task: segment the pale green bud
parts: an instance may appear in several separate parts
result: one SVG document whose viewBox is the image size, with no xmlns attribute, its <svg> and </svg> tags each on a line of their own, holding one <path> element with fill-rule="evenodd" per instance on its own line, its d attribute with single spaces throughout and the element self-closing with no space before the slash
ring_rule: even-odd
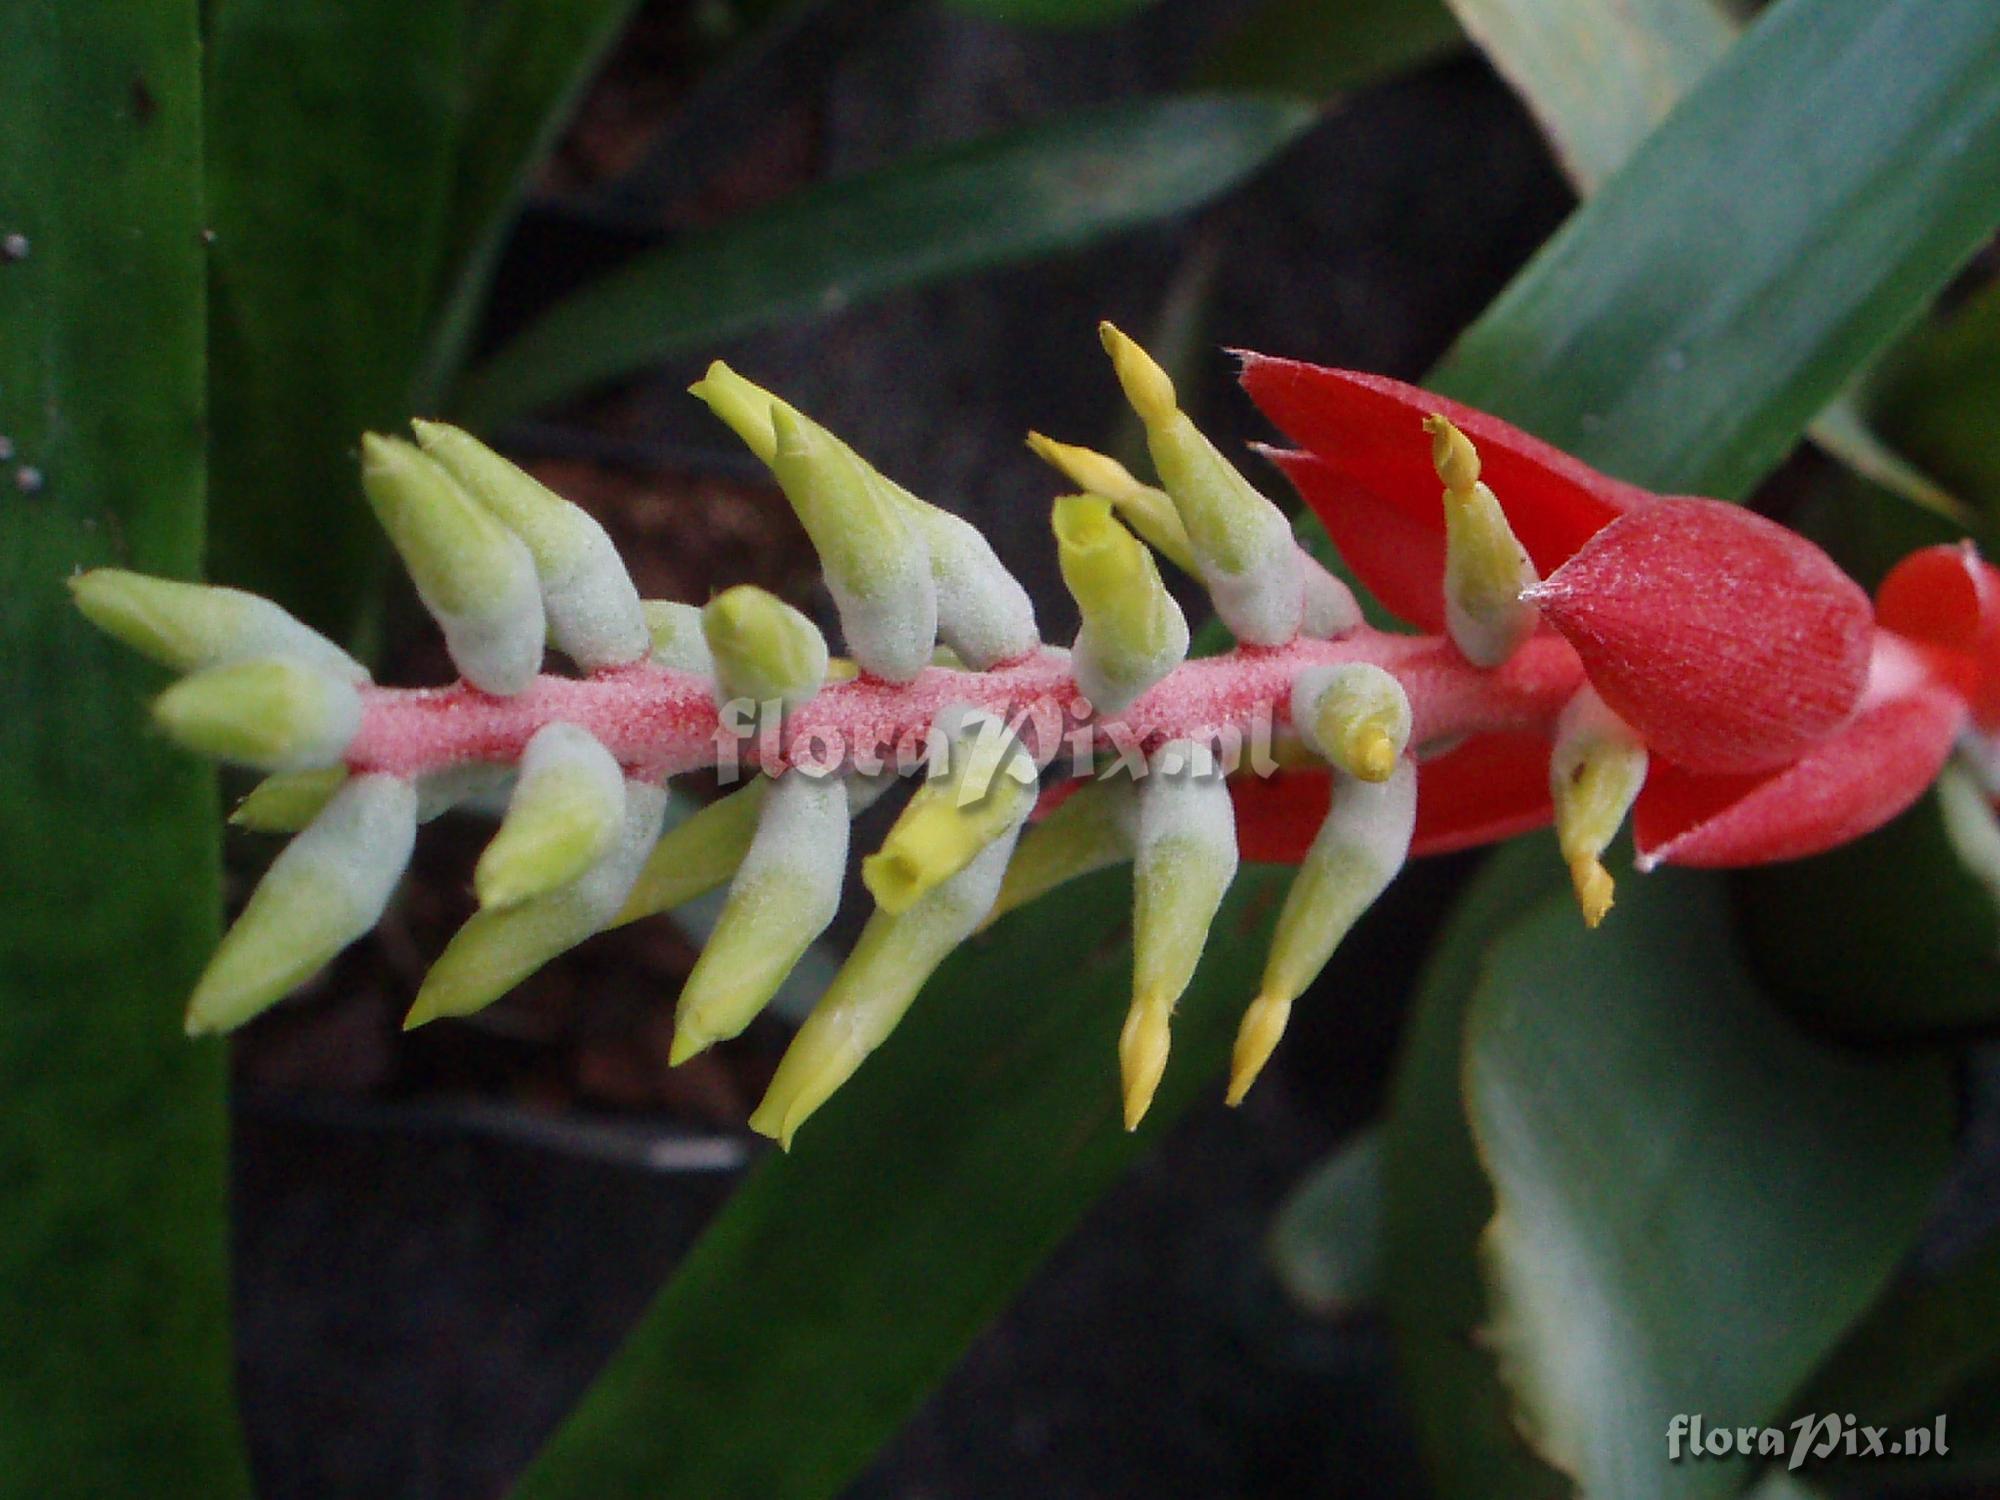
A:
<svg viewBox="0 0 2000 1500">
<path fill-rule="evenodd" d="M 905 514 L 861 461 L 816 425 L 794 417 L 786 407 L 773 406 L 771 416 L 776 443 L 771 467 L 821 556 L 827 586 L 839 613 L 849 653 L 863 670 L 891 682 L 908 681 L 927 665 L 937 636 L 938 602 L 927 548 Z"/>
<path fill-rule="evenodd" d="M 378 922 L 414 847 L 417 797 L 409 782 L 381 775 L 359 775 L 342 786 L 318 817 L 277 856 L 232 929 L 226 934 L 194 990 L 185 1022 L 190 1036 L 226 1032 L 240 1026 L 296 988 Z"/>
<path fill-rule="evenodd" d="M 1027 829 L 1020 839 L 987 925 L 1069 881 L 1132 858 L 1137 843 L 1137 785 L 1129 776 L 1089 782 L 1064 800 L 1043 820 Z"/>
<path fill-rule="evenodd" d="M 349 777 L 344 765 L 314 770 L 278 774 L 266 777 L 238 805 L 229 818 L 230 824 L 261 833 L 296 833 L 312 823 Z"/>
<path fill-rule="evenodd" d="M 1587 685 L 1579 690 L 1559 716 L 1550 767 L 1550 784 L 1560 851 L 1567 866 L 1587 925 L 1596 928 L 1612 905 L 1615 884 L 1600 860 L 1642 788 L 1648 768 L 1648 754 L 1643 740 Z"/>
<path fill-rule="evenodd" d="M 771 781 L 760 775 L 698 810 L 660 837 L 611 925 L 618 926 L 681 906 L 730 881 L 751 847 Z"/>
<path fill-rule="evenodd" d="M 406 1030 L 444 1016 L 465 1016 L 483 1009 L 554 958 L 610 925 L 658 837 L 667 799 L 663 787 L 633 781 L 626 788 L 624 819 L 614 845 L 597 863 L 566 885 L 512 905 L 482 908 L 460 929 L 427 975 L 405 1021 Z"/>
<path fill-rule="evenodd" d="M 439 463 L 406 442 L 370 434 L 363 438 L 363 484 L 371 503 L 407 567 L 421 599 L 440 624 L 454 663 L 467 681 L 489 693 L 507 696 L 522 691 L 539 672 L 548 628 L 533 560 L 523 541 L 472 498 Z"/>
<path fill-rule="evenodd" d="M 1166 590 L 1150 552 L 1113 517 L 1110 503 L 1100 496 L 1066 496 L 1056 500 L 1052 517 L 1062 575 L 1079 607 L 1083 621 L 1072 650 L 1072 668 L 1079 689 L 1101 715 L 1119 713 L 1184 660 L 1190 638 L 1184 615 Z"/>
<path fill-rule="evenodd" d="M 1227 1102 L 1239 1104 L 1282 1038 L 1294 1000 L 1310 986 L 1352 926 L 1374 902 L 1406 862 L 1415 824 L 1417 777 L 1415 763 L 1402 758 L 1386 781 L 1371 783 L 1336 774 L 1332 806 L 1298 870 L 1279 917 L 1258 996 L 1247 1011 L 1236 1042 Z"/>
<path fill-rule="evenodd" d="M 475 889 L 483 907 L 507 906 L 540 896 L 578 878 L 609 851 L 624 821 L 626 781 L 617 761 L 593 735 L 573 724 L 552 723 L 538 730 L 522 751 L 517 785 L 500 829 L 484 851 L 475 871 Z"/>
<path fill-rule="evenodd" d="M 1246 480 L 1179 410 L 1171 379 L 1141 348 L 1107 322 L 1099 332 L 1128 400 L 1145 429 L 1154 465 L 1186 528 L 1200 574 L 1226 627 L 1247 645 L 1283 645 L 1297 636 L 1303 618 L 1304 584 L 1298 547 L 1285 515 Z"/>
<path fill-rule="evenodd" d="M 524 542 L 533 559 L 543 594 L 549 639 L 585 671 L 630 664 L 647 656 L 650 640 L 636 588 L 608 534 L 596 520 L 465 431 L 441 422 L 418 420 L 412 423 L 422 449 Z"/>
<path fill-rule="evenodd" d="M 647 599 L 642 606 L 651 641 L 650 659 L 655 666 L 712 677 L 716 668 L 705 637 L 702 608 L 691 604 Z"/>
<path fill-rule="evenodd" d="M 677 1065 L 714 1043 L 737 1036 L 764 1008 L 805 952 L 834 918 L 842 888 L 849 835 L 849 796 L 838 777 L 813 778 L 794 770 L 777 778 L 766 796 L 754 840 L 731 885 L 727 902 L 680 997 L 669 1063 Z"/>
<path fill-rule="evenodd" d="M 1445 489 L 1446 561 L 1444 585 L 1447 633 L 1471 663 L 1491 668 L 1505 661 L 1534 630 L 1539 617 L 1535 606 L 1521 596 L 1539 582 L 1537 571 L 1513 532 L 1494 493 L 1479 480 L 1480 464 L 1472 443 L 1442 414 L 1425 418 L 1424 427 L 1433 437 L 1433 462 Z"/>
<path fill-rule="evenodd" d="M 954 706 L 936 715 L 934 733 L 940 738 L 945 766 L 916 791 L 877 852 L 863 862 L 863 880 L 881 908 L 892 913 L 904 912 L 969 866 L 984 848 L 1003 837 L 1011 841 L 1036 801 L 1036 772 L 1032 757 L 997 716 Z"/>
<path fill-rule="evenodd" d="M 201 671 L 172 685 L 153 703 L 154 722 L 175 742 L 198 753 L 275 773 L 328 767 L 336 763 L 361 726 L 363 708 L 354 683 L 298 660 L 277 658 L 233 663 Z"/>
<path fill-rule="evenodd" d="M 1132 1005 L 1119 1042 L 1126 1129 L 1136 1129 L 1150 1106 L 1167 1061 L 1171 1011 L 1193 977 L 1215 915 L 1239 865 L 1233 806 L 1225 781 L 1208 746 L 1173 741 L 1152 756 L 1151 773 L 1139 786 L 1134 885 L 1134 973 Z"/>
<path fill-rule="evenodd" d="M 98 628 L 162 665 L 184 673 L 253 658 L 285 657 L 301 661 L 328 675 L 360 685 L 370 680 L 367 670 L 344 651 L 271 601 L 239 590 L 159 578 L 113 568 L 98 568 L 72 577 L 68 582 L 78 608 Z"/>
<path fill-rule="evenodd" d="M 1018 832 L 1016 827 L 987 845 L 958 873 L 900 914 L 878 909 L 871 917 L 850 956 L 789 1047 L 750 1125 L 788 1150 L 798 1129 L 891 1033 L 937 966 L 976 929 L 995 899 Z"/>
<path fill-rule="evenodd" d="M 825 679 L 829 660 L 827 644 L 810 618 L 767 592 L 750 585 L 737 585 L 716 596 L 701 613 L 704 636 L 714 663 L 717 703 L 744 700 L 757 704 L 776 700 L 791 708 L 814 697 Z"/>
</svg>

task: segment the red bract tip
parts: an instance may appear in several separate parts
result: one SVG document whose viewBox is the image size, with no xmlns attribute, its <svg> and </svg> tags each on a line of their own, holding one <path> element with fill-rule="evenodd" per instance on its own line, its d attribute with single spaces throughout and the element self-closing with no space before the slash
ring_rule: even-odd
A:
<svg viewBox="0 0 2000 1500">
<path fill-rule="evenodd" d="M 1269 419 L 1305 452 L 1270 452 L 1326 527 L 1342 557 L 1385 607 L 1425 629 L 1443 629 L 1444 536 L 1441 491 L 1422 426 L 1424 417 L 1441 413 L 1475 442 L 1484 478 L 1495 493 L 1516 535 L 1544 575 L 1559 566 L 1608 521 L 1654 498 L 1649 492 L 1606 475 L 1496 417 L 1385 377 L 1243 352 L 1242 386 Z"/>
<path fill-rule="evenodd" d="M 1901 561 L 1877 590 L 1878 623 L 1912 640 L 1944 650 L 1961 659 L 1961 672 L 1976 724 L 1988 733 L 2000 728 L 2000 571 L 1981 559 L 1970 542 L 1924 548 Z"/>
<path fill-rule="evenodd" d="M 1866 595 L 1824 552 L 1796 533 L 1741 508 L 1708 499 L 1674 498 L 1655 502 L 1606 526 L 1532 594 L 1545 615 L 1575 647 L 1596 690 L 1646 741 L 1651 751 L 1689 771 L 1746 775 L 1782 767 L 1840 726 L 1855 709 L 1867 677 L 1874 618 Z"/>
</svg>

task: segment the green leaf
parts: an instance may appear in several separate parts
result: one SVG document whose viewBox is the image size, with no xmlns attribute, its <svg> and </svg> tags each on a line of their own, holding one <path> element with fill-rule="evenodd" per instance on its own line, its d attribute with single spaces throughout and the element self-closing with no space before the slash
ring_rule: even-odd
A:
<svg viewBox="0 0 2000 1500">
<path fill-rule="evenodd" d="M 212 570 L 216 578 L 273 596 L 317 626 L 346 638 L 366 614 L 378 576 L 381 542 L 358 492 L 353 453 L 360 432 L 392 425 L 408 416 L 414 370 L 438 281 L 463 97 L 464 5 L 393 0 L 301 5 L 295 0 L 229 0 L 217 7 L 208 53 L 209 222 L 213 228 L 211 357 L 214 390 Z"/>
<path fill-rule="evenodd" d="M 1156 0 L 945 0 L 951 8 L 1007 24 L 1060 28 L 1086 27 L 1114 23 L 1150 6 Z"/>
<path fill-rule="evenodd" d="M 1335 6 L 1321 0 L 1267 0 L 1227 38 L 1200 73 L 1206 86 L 1223 89 L 1271 89 L 1323 102 L 1431 61 L 1463 43 L 1463 33 L 1441 0 L 1351 0 Z"/>
<path fill-rule="evenodd" d="M 1873 419 L 1922 465 L 1967 498 L 1988 519 L 2000 517 L 2000 444 L 1993 440 L 1990 417 L 2000 399 L 2000 282 L 1995 282 L 1945 320 L 1919 331 L 1888 365 L 1872 398 Z"/>
<path fill-rule="evenodd" d="M 1438 378 L 1446 389 L 1502 389 L 1508 418 L 1620 475 L 1660 488 L 1739 496 L 1784 455 L 1802 426 L 1913 319 L 2000 219 L 2000 10 L 1983 0 L 1891 0 L 1867 6 L 1779 0 L 1547 246 L 1454 350 Z"/>
<path fill-rule="evenodd" d="M 671 1283 L 522 1489 L 533 1500 L 588 1496 L 823 1496 L 833 1494 L 1008 1297 L 1135 1149 L 1117 1128 L 1112 1042 L 1126 993 L 1123 883 L 1102 879 L 1024 913 L 946 966 L 896 1035 L 802 1136 L 796 1157 L 762 1166 Z M 1804 423 L 1875 345 L 1848 333 L 1862 322 L 1908 317 L 1929 292 L 1901 237 L 1940 222 L 1926 213 L 1887 224 L 1846 213 L 1806 226 L 1797 201 L 1862 176 L 1886 182 L 1907 168 L 1949 221 L 1995 177 L 1995 158 L 1970 149 L 1940 157 L 1904 106 L 1949 132 L 1964 124 L 1961 47 L 1981 34 L 1963 0 L 1930 0 L 1948 55 L 1917 35 L 1865 72 L 1845 64 L 1802 82 L 1787 47 L 1751 39 L 1728 62 L 1733 102 L 1689 99 L 1711 155 L 1647 146 L 1605 192 L 1615 211 L 1583 210 L 1563 237 L 1562 256 L 1606 279 L 1628 253 L 1652 280 L 1626 286 L 1627 300 L 1589 298 L 1587 318 L 1555 292 L 1545 260 L 1467 336 L 1472 350 L 1510 348 L 1515 358 L 1462 360 L 1443 374 L 1450 395 L 1513 414 L 1532 407 L 1543 430 L 1657 488 L 1727 469 L 1745 486 L 1795 439 Z M 1409 1110 L 1461 1132 L 1454 1053 L 1433 1044 L 1419 1073 L 1414 1040 L 1385 1154 L 1391 1297 L 1430 1458 L 1448 1495 L 1555 1495 L 1561 1482 L 1531 1461 L 1505 1426 L 1489 1363 L 1462 1341 L 1480 1313 L 1470 1253 L 1482 1188 L 1476 1166 L 1431 1149 L 1438 1137 L 1408 1128 Z M 1219 919 L 1215 947 L 1183 1005 L 1162 1101 L 1138 1143 L 1214 1081 L 1255 967 L 1278 877 L 1247 871 Z M 1741 307 L 1787 255 L 1814 269 L 1815 298 L 1778 301 L 1789 320 L 1756 339 L 1720 324 L 1692 338 L 1677 299 Z M 1860 9 L 1839 0 L 1784 0 L 1760 30 L 1784 37 L 1802 28 L 1811 57 L 1835 61 Z M 1813 185 L 1773 187 L 1774 166 L 1755 170 L 1750 153 L 1813 131 L 1837 135 L 1852 161 L 1812 150 Z M 1611 391 L 1602 372 L 1680 365 L 1687 385 L 1653 379 L 1619 407 L 1623 419 L 1663 438 L 1634 449 L 1624 428 L 1588 421 Z M 1713 194 L 1698 224 L 1638 222 L 1629 204 L 1687 200 L 1697 183 Z M 1455 1257 L 1448 1234 L 1421 1240 L 1410 1214 L 1414 1202 L 1437 1202 L 1443 1226 L 1474 1214 Z M 1729 422 L 1683 411 L 1684 397 L 1712 386 L 1729 396 Z M 1411 1182 L 1426 1175 L 1460 1193 L 1426 1199 Z M 1915 6 L 1866 7 L 1905 25 Z M 1720 254 L 1708 249 L 1715 223 L 1731 225 Z M 1569 346 L 1566 360 L 1544 359 L 1545 338 Z M 1560 881 L 1560 863 L 1544 848 L 1541 868 Z"/>
<path fill-rule="evenodd" d="M 202 519 L 203 291 L 197 7 L 193 0 L 19 0 L 0 9 L 0 234 L 21 237 L 0 258 L 0 431 L 8 442 L 0 516 L 0 849 L 5 851 L 7 899 L 0 906 L 0 1340 L 0 1496 L 135 1495 L 223 1500 L 249 1490 L 232 1409 L 226 1247 L 224 1053 L 184 1041 L 178 1012 L 215 935 L 218 873 L 214 795 L 209 775 L 146 730 L 144 701 L 158 674 L 88 627 L 70 604 L 64 580 L 76 568 L 106 562 L 189 577 L 198 568 Z"/>
<path fill-rule="evenodd" d="M 1251 174 L 1313 121 L 1313 110 L 1296 102 L 1225 95 L 1200 95 L 1103 109 L 961 146 L 913 155 L 886 169 L 805 190 L 766 211 L 653 252 L 558 304 L 469 378 L 457 404 L 462 418 L 489 428 L 671 355 L 705 346 L 765 324 L 854 304 L 886 292 L 1076 248 L 1203 203 Z"/>
<path fill-rule="evenodd" d="M 1566 175 L 1586 195 L 1617 170 L 1693 84 L 1731 47 L 1737 26 L 1713 0 L 1628 0 L 1613 6 L 1594 0 L 1446 0 L 1468 34 L 1524 100 L 1549 138 Z"/>
<path fill-rule="evenodd" d="M 1566 898 L 1548 899 L 1492 946 L 1468 1014 L 1464 1044 L 1467 1111 L 1497 1206 L 1480 1248 L 1491 1297 L 1490 1338 L 1525 1431 L 1587 1493 L 1626 1497 L 1731 1495 L 1747 1480 L 1743 1460 L 1664 1463 L 1661 1440 L 1676 1413 L 1707 1413 L 1734 1426 L 1768 1424 L 1880 1290 L 1913 1238 L 1948 1161 L 1952 1115 L 1949 1075 L 1939 1058 L 1869 1063 L 1792 1030 L 1758 992 L 1733 949 L 1723 888 L 1715 878 L 1671 871 L 1627 884 L 1616 912 L 1618 942 L 1589 933 Z"/>
<path fill-rule="evenodd" d="M 1552 839 L 1540 834 L 1495 852 L 1467 892 L 1434 949 L 1417 996 L 1384 1127 L 1384 1291 L 1395 1334 L 1399 1366 L 1425 1462 L 1440 1496 L 1504 1500 L 1555 1500 L 1570 1493 L 1567 1484 L 1529 1451 L 1511 1424 L 1491 1359 L 1473 1340 L 1485 1317 L 1485 1295 L 1476 1270 L 1475 1244 L 1493 1213 L 1493 1193 L 1474 1151 L 1460 1091 L 1464 1018 L 1490 948 L 1518 919 L 1568 883 Z"/>
<path fill-rule="evenodd" d="M 1337 1147 L 1293 1189 L 1274 1222 L 1267 1247 L 1268 1257 L 1283 1289 L 1306 1313 L 1323 1318 L 1339 1317 L 1371 1303 L 1378 1297 L 1382 1272 L 1382 1131 L 1371 1127 Z"/>
<path fill-rule="evenodd" d="M 1996 904 L 2000 837 L 1984 797 L 1965 771 L 1950 768 L 1935 789 L 1906 814 L 1861 840 L 1808 860 L 1741 872 L 1736 878 L 1746 942 L 1761 975 L 1802 1017 L 1859 1036 L 1919 1036 L 1991 1023 L 2000 1016 L 2000 904 Z"/>
<path fill-rule="evenodd" d="M 637 0 L 508 0 L 487 21 L 479 39 L 466 118 L 474 123 L 460 141 L 443 257 L 448 277 L 417 390 L 419 407 L 440 399 L 458 372 L 476 328 L 506 236 L 532 174 L 548 154 L 603 57 L 636 8 Z"/>
</svg>

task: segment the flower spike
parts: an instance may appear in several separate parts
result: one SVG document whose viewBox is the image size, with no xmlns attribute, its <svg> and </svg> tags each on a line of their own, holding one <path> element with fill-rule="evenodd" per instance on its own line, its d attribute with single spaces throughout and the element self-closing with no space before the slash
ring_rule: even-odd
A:
<svg viewBox="0 0 2000 1500">
<path fill-rule="evenodd" d="M 1287 1026 L 1293 1003 L 1309 987 L 1353 925 L 1383 892 L 1407 859 L 1416 817 L 1417 779 L 1415 766 L 1404 758 L 1387 780 L 1372 784 L 1336 774 L 1331 808 L 1299 869 L 1279 917 L 1258 996 L 1246 1012 L 1234 1048 L 1226 1102 L 1239 1105 L 1273 1053 Z"/>
<path fill-rule="evenodd" d="M 1443 415 L 1427 416 L 1423 429 L 1433 437 L 1433 465 L 1443 485 L 1446 538 L 1445 617 L 1448 633 L 1469 660 L 1482 667 L 1495 667 L 1510 657 L 1536 626 L 1536 609 L 1521 596 L 1540 581 L 1532 562 L 1514 534 L 1495 495 L 1480 479 L 1480 460 L 1471 442 Z"/>
<path fill-rule="evenodd" d="M 1239 865 L 1233 813 L 1227 785 L 1208 746 L 1177 740 L 1161 748 L 1151 759 L 1151 773 L 1139 784 L 1137 845 L 1134 878 L 1134 967 L 1132 1003 L 1119 1040 L 1126 1130 L 1136 1130 L 1150 1107 L 1168 1058 L 1170 1019 L 1175 1005 L 1192 979 L 1216 913 Z"/>
<path fill-rule="evenodd" d="M 519 779 L 501 827 L 482 855 L 475 870 L 475 889 L 483 907 L 505 907 L 546 894 L 579 877 L 609 850 L 624 820 L 626 791 L 623 773 L 609 752 L 588 731 L 560 721 L 538 730 L 521 755 Z"/>
<path fill-rule="evenodd" d="M 793 772 L 778 778 L 768 793 L 752 844 L 732 883 L 726 905 L 680 995 L 669 1062 L 676 1067 L 714 1043 L 735 1037 L 761 1012 L 805 952 L 832 921 L 839 902 L 848 848 L 849 816 L 847 791 L 838 779 Z"/>
<path fill-rule="evenodd" d="M 1165 589 L 1150 553 L 1114 518 L 1110 502 L 1094 494 L 1058 498 L 1052 516 L 1063 577 L 1079 607 L 1083 621 L 1071 653 L 1078 685 L 1098 713 L 1118 714 L 1183 660 L 1189 645 L 1189 631 L 1183 613 Z"/>
<path fill-rule="evenodd" d="M 217 1034 L 235 1029 L 287 995 L 378 922 L 414 848 L 417 797 L 409 782 L 384 776 L 359 776 L 348 782 L 315 820 L 280 853 L 210 961 L 191 998 L 185 1025 L 189 1035 Z"/>
<path fill-rule="evenodd" d="M 990 715 L 958 707 L 938 715 L 936 736 L 942 765 L 914 795 L 876 853 L 863 862 L 863 880 L 881 908 L 894 915 L 904 912 L 969 866 L 985 848 L 1000 838 L 1012 839 L 1034 804 L 1035 770 L 1031 756 L 1002 721 Z"/>
<path fill-rule="evenodd" d="M 353 683 L 295 658 L 239 661 L 196 673 L 169 687 L 153 704 L 154 722 L 170 737 L 189 750 L 270 772 L 288 772 L 329 767 L 336 763 L 360 729 L 364 710 Z"/>
<path fill-rule="evenodd" d="M 525 544 L 539 577 L 551 642 L 587 672 L 634 663 L 649 654 L 649 633 L 636 588 L 604 527 L 582 509 L 559 496 L 469 433 L 442 422 L 417 420 L 412 423 L 420 447 Z"/>
<path fill-rule="evenodd" d="M 454 663 L 469 683 L 501 697 L 520 693 L 535 677 L 543 656 L 547 625 L 533 559 L 524 543 L 469 495 L 443 467 L 407 442 L 371 434 L 363 438 L 363 484 L 369 500 L 409 570 L 420 597 L 441 626 Z"/>
<path fill-rule="evenodd" d="M 1587 925 L 1596 928 L 1612 905 L 1614 885 L 1600 858 L 1639 794 L 1647 772 L 1648 758 L 1644 743 L 1589 687 L 1583 688 L 1559 718 L 1550 766 L 1550 785 L 1559 844 Z"/>
<path fill-rule="evenodd" d="M 1276 646 L 1297 636 L 1302 619 L 1304 587 L 1296 541 L 1282 512 L 1248 483 L 1179 409 L 1171 379 L 1140 347 L 1109 323 L 1102 323 L 1099 334 L 1130 405 L 1145 427 L 1154 465 L 1185 526 L 1203 579 L 1225 624 L 1244 644 Z"/>
</svg>

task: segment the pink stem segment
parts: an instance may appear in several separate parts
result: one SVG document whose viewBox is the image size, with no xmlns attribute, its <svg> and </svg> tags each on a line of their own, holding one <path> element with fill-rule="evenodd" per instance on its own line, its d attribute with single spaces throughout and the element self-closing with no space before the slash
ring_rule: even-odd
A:
<svg viewBox="0 0 2000 1500">
<path fill-rule="evenodd" d="M 644 664 L 577 679 L 544 674 L 518 696 L 495 697 L 461 682 L 437 689 L 367 688 L 363 724 L 345 757 L 350 769 L 409 777 L 472 762 L 513 763 L 536 731 L 552 722 L 571 722 L 596 736 L 632 775 L 652 779 L 738 760 L 767 768 L 796 763 L 858 766 L 896 760 L 899 746 L 921 746 L 934 718 L 950 704 L 965 704 L 1003 716 L 1045 763 L 1069 748 L 1080 767 L 1094 754 L 1146 753 L 1171 740 L 1253 744 L 1261 725 L 1277 731 L 1288 725 L 1291 684 L 1306 667 L 1359 661 L 1378 665 L 1398 677 L 1412 702 L 1414 746 L 1436 746 L 1481 732 L 1547 728 L 1584 679 L 1575 650 L 1553 632 L 1541 631 L 1497 670 L 1474 668 L 1445 637 L 1388 634 L 1362 627 L 1334 641 L 1299 639 L 1279 648 L 1248 648 L 1185 662 L 1114 719 L 1094 719 L 1075 684 L 1065 653 L 1046 650 L 983 673 L 929 667 L 907 684 L 865 678 L 832 684 L 788 716 L 782 739 L 749 740 L 717 710 L 708 678 Z"/>
</svg>

